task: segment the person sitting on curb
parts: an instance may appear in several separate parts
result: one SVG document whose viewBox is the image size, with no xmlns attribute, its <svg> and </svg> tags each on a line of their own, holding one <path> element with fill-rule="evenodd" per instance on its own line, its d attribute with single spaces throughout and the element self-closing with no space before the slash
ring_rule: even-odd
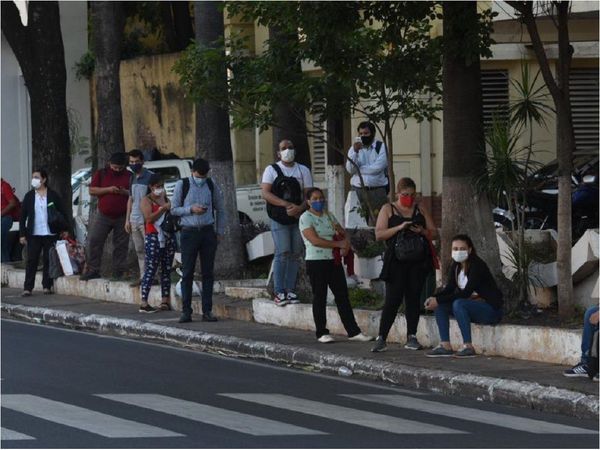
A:
<svg viewBox="0 0 600 450">
<path fill-rule="evenodd" d="M 581 355 L 580 362 L 571 368 L 564 371 L 563 375 L 567 377 L 588 377 L 588 367 L 590 356 L 590 350 L 594 333 L 599 329 L 599 305 L 594 305 L 587 309 L 584 315 L 583 331 L 581 345 Z M 599 381 L 598 374 L 593 377 L 593 381 Z"/>
<path fill-rule="evenodd" d="M 145 252 L 144 271 L 141 283 L 141 304 L 138 312 L 151 313 L 158 311 L 148 304 L 148 298 L 154 277 L 160 263 L 161 269 L 161 287 L 162 299 L 160 310 L 170 310 L 170 295 L 171 281 L 170 274 L 175 252 L 175 239 L 173 234 L 165 232 L 161 226 L 166 214 L 170 209 L 171 205 L 166 195 L 162 176 L 154 173 L 149 179 L 146 196 L 141 199 L 140 206 L 145 222 Z"/>
<path fill-rule="evenodd" d="M 340 261 L 336 264 L 333 254 L 333 249 L 339 248 L 343 257 L 348 252 L 350 245 L 344 230 L 332 214 L 326 211 L 323 192 L 318 188 L 310 188 L 307 194 L 307 198 L 310 208 L 300 216 L 299 226 L 306 249 L 306 268 L 313 292 L 313 315 L 316 328 L 316 335 L 319 342 L 324 343 L 329 343 L 334 341 L 326 327 L 326 303 L 328 287 L 332 290 L 342 323 L 348 334 L 350 340 L 366 342 L 374 338 L 363 334 L 357 324 L 350 304 L 346 280 L 343 268 Z M 333 240 L 336 233 L 343 239 Z"/>
<path fill-rule="evenodd" d="M 471 339 L 471 322 L 482 324 L 493 325 L 499 323 L 502 318 L 503 297 L 487 265 L 477 254 L 469 235 L 456 235 L 452 240 L 452 257 L 453 261 L 449 270 L 447 284 L 441 291 L 426 300 L 425 305 L 426 309 L 434 311 L 441 341 L 439 346 L 426 353 L 426 357 L 444 357 L 453 356 L 461 358 L 476 356 Z M 449 331 L 449 317 L 451 313 L 456 319 L 462 335 L 464 344 L 461 350 L 454 353 L 450 344 Z"/>
</svg>

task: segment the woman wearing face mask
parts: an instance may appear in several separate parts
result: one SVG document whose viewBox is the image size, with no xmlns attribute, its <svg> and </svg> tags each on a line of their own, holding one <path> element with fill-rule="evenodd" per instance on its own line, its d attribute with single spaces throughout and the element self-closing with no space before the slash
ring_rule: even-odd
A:
<svg viewBox="0 0 600 450">
<path fill-rule="evenodd" d="M 26 274 L 22 296 L 26 297 L 32 295 L 40 254 L 43 253 L 43 274 L 42 285 L 44 294 L 52 294 L 53 280 L 49 275 L 49 251 L 55 243 L 59 235 L 63 238 L 68 237 L 68 215 L 58 194 L 48 187 L 48 175 L 44 169 L 33 170 L 31 183 L 32 189 L 25 196 L 23 200 L 20 221 L 20 243 L 27 246 Z M 61 223 L 48 223 L 48 211 L 51 207 L 62 216 Z"/>
<path fill-rule="evenodd" d="M 386 350 L 386 338 L 396 318 L 400 305 L 404 301 L 407 326 L 407 340 L 404 348 L 411 350 L 418 350 L 422 348 L 416 337 L 417 329 L 420 315 L 420 297 L 427 275 L 433 268 L 433 260 L 428 241 L 434 238 L 437 233 L 437 229 L 429 212 L 424 206 L 416 203 L 416 186 L 413 180 L 409 178 L 401 178 L 397 185 L 397 201 L 383 206 L 378 216 L 375 233 L 376 239 L 386 241 L 387 249 L 384 258 L 384 262 L 380 278 L 386 282 L 386 298 L 382 313 L 378 338 L 372 351 L 379 352 Z M 416 239 L 422 250 L 418 258 L 408 262 L 398 260 L 395 247 L 399 239 Z"/>
<path fill-rule="evenodd" d="M 318 342 L 329 343 L 334 341 L 326 327 L 326 300 L 329 287 L 334 295 L 339 315 L 351 341 L 369 341 L 373 339 L 363 334 L 357 324 L 350 304 L 345 275 L 341 262 L 336 264 L 333 254 L 333 249 L 340 248 L 343 257 L 350 248 L 350 244 L 343 229 L 334 216 L 325 210 L 325 202 L 323 192 L 318 188 L 310 188 L 307 194 L 308 203 L 310 208 L 300 216 L 299 226 L 306 248 L 306 267 L 313 291 L 313 314 Z M 336 233 L 344 240 L 333 240 Z"/>
<path fill-rule="evenodd" d="M 425 304 L 426 309 L 434 311 L 440 335 L 441 344 L 425 355 L 429 357 L 447 357 L 452 356 L 465 358 L 476 356 L 471 340 L 471 322 L 482 324 L 493 325 L 499 323 L 502 317 L 503 297 L 486 263 L 477 255 L 471 239 L 466 235 L 457 235 L 452 240 L 452 257 L 453 261 L 449 270 L 447 284 L 443 289 L 432 297 L 428 298 Z M 449 318 L 450 314 L 454 315 L 461 332 L 464 345 L 460 350 L 454 353 L 451 346 L 449 336 Z"/>
<path fill-rule="evenodd" d="M 163 231 L 161 225 L 165 217 L 166 212 L 170 210 L 171 205 L 167 198 L 162 177 L 158 174 L 153 174 L 150 178 L 148 186 L 148 194 L 141 200 L 140 207 L 145 220 L 145 251 L 144 272 L 141 283 L 141 304 L 138 312 L 149 313 L 157 312 L 157 309 L 150 306 L 147 302 L 153 280 L 159 265 L 161 266 L 161 284 L 162 301 L 159 310 L 170 310 L 170 290 L 171 286 L 170 271 L 172 266 L 175 250 L 175 241 L 173 235 Z"/>
</svg>

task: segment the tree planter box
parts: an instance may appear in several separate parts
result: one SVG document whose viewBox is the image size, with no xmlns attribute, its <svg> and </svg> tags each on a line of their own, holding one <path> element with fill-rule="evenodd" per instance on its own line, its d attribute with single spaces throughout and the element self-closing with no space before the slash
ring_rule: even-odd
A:
<svg viewBox="0 0 600 450">
<path fill-rule="evenodd" d="M 383 254 L 373 258 L 356 257 L 355 262 L 355 271 L 358 277 L 371 280 L 379 278 L 383 265 Z"/>
<path fill-rule="evenodd" d="M 267 231 L 260 234 L 246 244 L 246 247 L 249 261 L 251 261 L 261 257 L 274 254 L 274 244 L 271 232 Z"/>
</svg>

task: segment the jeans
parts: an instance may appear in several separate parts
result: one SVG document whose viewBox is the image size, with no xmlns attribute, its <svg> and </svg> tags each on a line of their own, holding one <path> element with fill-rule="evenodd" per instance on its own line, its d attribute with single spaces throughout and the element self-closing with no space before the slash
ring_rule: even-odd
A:
<svg viewBox="0 0 600 450">
<path fill-rule="evenodd" d="M 313 293 L 313 303 L 312 308 L 316 331 L 317 338 L 330 333 L 326 326 L 326 311 L 327 289 L 329 287 L 334 295 L 335 301 L 341 321 L 349 337 L 358 335 L 361 331 L 356 322 L 349 299 L 347 286 L 344 271 L 342 265 L 334 265 L 334 260 L 307 260 L 306 265 L 307 273 L 310 280 Z"/>
<path fill-rule="evenodd" d="M 273 268 L 274 290 L 277 293 L 284 293 L 287 291 L 294 290 L 303 250 L 303 243 L 298 224 L 283 225 L 271 219 L 271 229 L 275 250 L 275 254 L 273 262 Z"/>
<path fill-rule="evenodd" d="M 124 228 L 125 224 L 125 215 L 115 218 L 104 215 L 98 210 L 89 231 L 88 237 L 87 254 L 87 273 L 100 272 L 103 249 L 106 239 L 112 230 L 113 252 L 113 263 L 112 268 L 114 273 L 127 272 L 127 260 L 129 236 Z"/>
<path fill-rule="evenodd" d="M 465 344 L 469 344 L 472 342 L 471 335 L 471 322 L 480 324 L 493 325 L 499 323 L 502 318 L 502 310 L 494 308 L 485 302 L 468 299 L 457 299 L 450 303 L 445 303 L 439 304 L 435 311 L 435 316 L 440 336 L 441 342 L 449 342 L 449 318 L 450 314 L 454 315 L 460 329 Z"/>
<path fill-rule="evenodd" d="M 6 262 L 10 261 L 10 249 L 8 239 L 8 234 L 13 224 L 13 220 L 11 216 L 6 215 L 1 217 L 1 262 Z"/>
<path fill-rule="evenodd" d="M 164 248 L 160 248 L 160 245 L 157 232 L 145 235 L 145 270 L 142 275 L 141 286 L 141 294 L 142 302 L 147 303 L 153 279 L 160 265 L 161 271 L 160 278 L 161 292 L 162 298 L 169 298 L 170 294 L 171 282 L 170 273 L 173 262 L 175 250 L 175 245 L 174 238 L 167 236 Z"/>
<path fill-rule="evenodd" d="M 599 326 L 598 324 L 594 325 L 589 322 L 590 316 L 599 310 L 599 306 L 595 305 L 588 308 L 584 315 L 584 322 L 582 338 L 581 347 L 582 354 L 581 357 L 581 362 L 585 364 L 589 363 L 589 353 L 591 344 L 591 340 L 595 332 L 598 331 Z"/>
<path fill-rule="evenodd" d="M 34 287 L 40 253 L 43 253 L 43 273 L 42 286 L 44 289 L 48 289 L 52 288 L 54 280 L 49 276 L 49 251 L 54 245 L 57 239 L 57 235 L 49 235 L 45 236 L 27 236 L 27 255 L 25 279 L 24 286 L 24 290 L 28 291 L 32 291 Z"/>
<path fill-rule="evenodd" d="M 183 274 L 181 287 L 182 293 L 182 310 L 185 315 L 192 315 L 192 310 L 191 303 L 193 279 L 197 256 L 200 256 L 202 279 L 202 313 L 206 314 L 212 311 L 212 300 L 214 280 L 214 263 L 217 246 L 217 238 L 212 224 L 201 228 L 193 229 L 182 229 L 180 236 L 180 240 L 182 252 L 182 270 Z"/>
</svg>

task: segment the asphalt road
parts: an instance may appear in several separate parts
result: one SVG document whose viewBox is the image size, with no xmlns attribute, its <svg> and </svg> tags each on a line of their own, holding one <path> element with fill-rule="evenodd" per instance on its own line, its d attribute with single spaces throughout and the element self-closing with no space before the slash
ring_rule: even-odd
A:
<svg viewBox="0 0 600 450">
<path fill-rule="evenodd" d="M 584 420 L 396 388 L 383 384 L 360 382 L 347 377 L 321 375 L 291 368 L 284 368 L 142 342 L 2 320 L 1 340 L 2 386 L 1 446 L 5 448 L 413 448 L 482 448 L 598 448 L 598 423 L 594 420 Z"/>
</svg>

